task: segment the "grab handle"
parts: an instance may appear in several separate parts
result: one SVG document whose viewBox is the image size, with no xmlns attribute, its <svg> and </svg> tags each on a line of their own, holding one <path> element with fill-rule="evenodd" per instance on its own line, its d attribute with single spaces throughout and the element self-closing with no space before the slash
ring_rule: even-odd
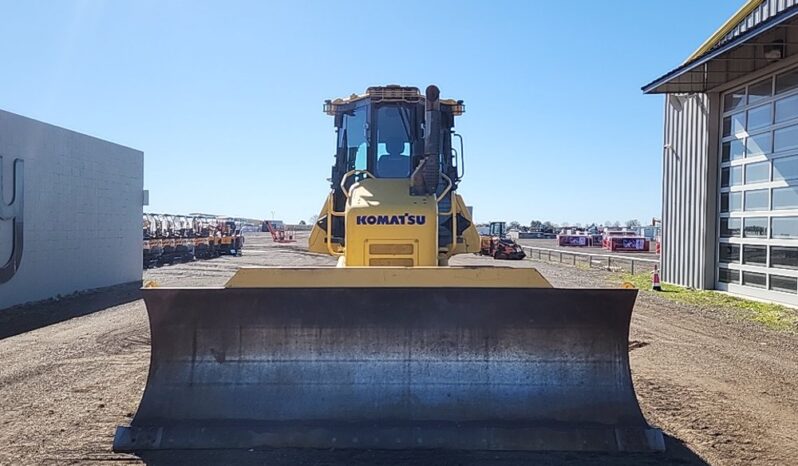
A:
<svg viewBox="0 0 798 466">
<path fill-rule="evenodd" d="M 374 175 L 367 170 L 362 170 L 356 169 L 348 172 L 344 174 L 341 181 L 340 186 L 346 198 L 349 198 L 349 190 L 346 190 L 345 183 L 350 176 L 355 175 L 361 174 L 365 174 L 369 177 L 374 178 Z"/>
</svg>

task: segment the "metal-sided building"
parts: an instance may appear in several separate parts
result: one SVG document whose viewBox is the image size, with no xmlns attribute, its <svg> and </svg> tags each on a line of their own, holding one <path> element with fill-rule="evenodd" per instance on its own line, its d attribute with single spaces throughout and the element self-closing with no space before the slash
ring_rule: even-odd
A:
<svg viewBox="0 0 798 466">
<path fill-rule="evenodd" d="M 0 110 L 0 309 L 27 302 L 40 300 L 84 290 L 140 281 L 142 276 L 141 221 L 143 197 L 143 153 L 139 151 Z"/>
<path fill-rule="evenodd" d="M 662 245 L 662 281 L 700 289 L 717 289 L 798 306 L 798 5 L 796 0 L 751 0 L 746 3 L 682 65 L 643 87 L 645 93 L 666 94 L 664 115 Z"/>
</svg>

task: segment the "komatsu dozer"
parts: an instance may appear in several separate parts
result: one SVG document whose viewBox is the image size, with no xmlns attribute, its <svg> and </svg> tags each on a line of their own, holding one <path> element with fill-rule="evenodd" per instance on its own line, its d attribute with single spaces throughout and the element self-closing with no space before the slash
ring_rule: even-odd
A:
<svg viewBox="0 0 798 466">
<path fill-rule="evenodd" d="M 147 383 L 138 410 L 130 425 L 117 428 L 114 450 L 303 448 L 648 451 L 664 449 L 663 433 L 647 424 L 637 403 L 630 374 L 627 337 L 636 289 L 555 289 L 533 268 L 448 266 L 452 255 L 479 252 L 480 240 L 458 188 L 463 172 L 462 140 L 454 131 L 455 118 L 464 113 L 463 101 L 440 99 L 438 88 L 430 85 L 423 95 L 416 87 L 371 87 L 363 94 L 324 102 L 324 111 L 334 118 L 337 138 L 330 193 L 309 238 L 309 250 L 338 257 L 338 267 L 292 268 L 242 268 L 220 288 L 144 288 L 151 333 L 151 359 Z"/>
</svg>

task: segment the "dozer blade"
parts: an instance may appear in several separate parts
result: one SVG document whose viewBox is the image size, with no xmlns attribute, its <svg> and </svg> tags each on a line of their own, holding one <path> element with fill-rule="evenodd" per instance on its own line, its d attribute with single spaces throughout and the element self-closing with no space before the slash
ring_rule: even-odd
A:
<svg viewBox="0 0 798 466">
<path fill-rule="evenodd" d="M 651 451 L 664 449 L 662 433 L 647 425 L 638 405 L 631 380 L 627 345 L 629 324 L 637 290 L 478 287 L 325 287 L 317 284 L 313 287 L 269 288 L 143 289 L 150 320 L 152 349 L 149 376 L 140 406 L 129 427 L 118 427 L 113 450 L 266 448 L 271 447 L 420 449 Z"/>
</svg>

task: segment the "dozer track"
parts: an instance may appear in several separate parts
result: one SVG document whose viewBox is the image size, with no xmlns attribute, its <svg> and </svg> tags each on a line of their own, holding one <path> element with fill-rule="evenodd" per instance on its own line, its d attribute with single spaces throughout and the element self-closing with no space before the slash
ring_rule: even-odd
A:
<svg viewBox="0 0 798 466">
<path fill-rule="evenodd" d="M 629 369 L 628 330 L 637 290 L 611 289 L 565 289 L 494 286 L 403 286 L 400 279 L 369 286 L 332 286 L 322 280 L 307 287 L 275 285 L 263 288 L 143 289 L 150 321 L 152 349 L 149 376 L 140 406 L 130 425 L 117 428 L 114 451 L 174 449 L 243 449 L 273 447 L 418 449 L 654 451 L 664 449 L 662 433 L 645 422 L 635 396 Z M 357 269 L 326 269 L 321 276 L 358 273 Z M 443 273 L 436 274 L 469 274 L 468 269 Z M 367 273 L 378 275 L 382 270 L 372 268 Z M 308 277 L 297 282 L 315 283 Z"/>
</svg>

